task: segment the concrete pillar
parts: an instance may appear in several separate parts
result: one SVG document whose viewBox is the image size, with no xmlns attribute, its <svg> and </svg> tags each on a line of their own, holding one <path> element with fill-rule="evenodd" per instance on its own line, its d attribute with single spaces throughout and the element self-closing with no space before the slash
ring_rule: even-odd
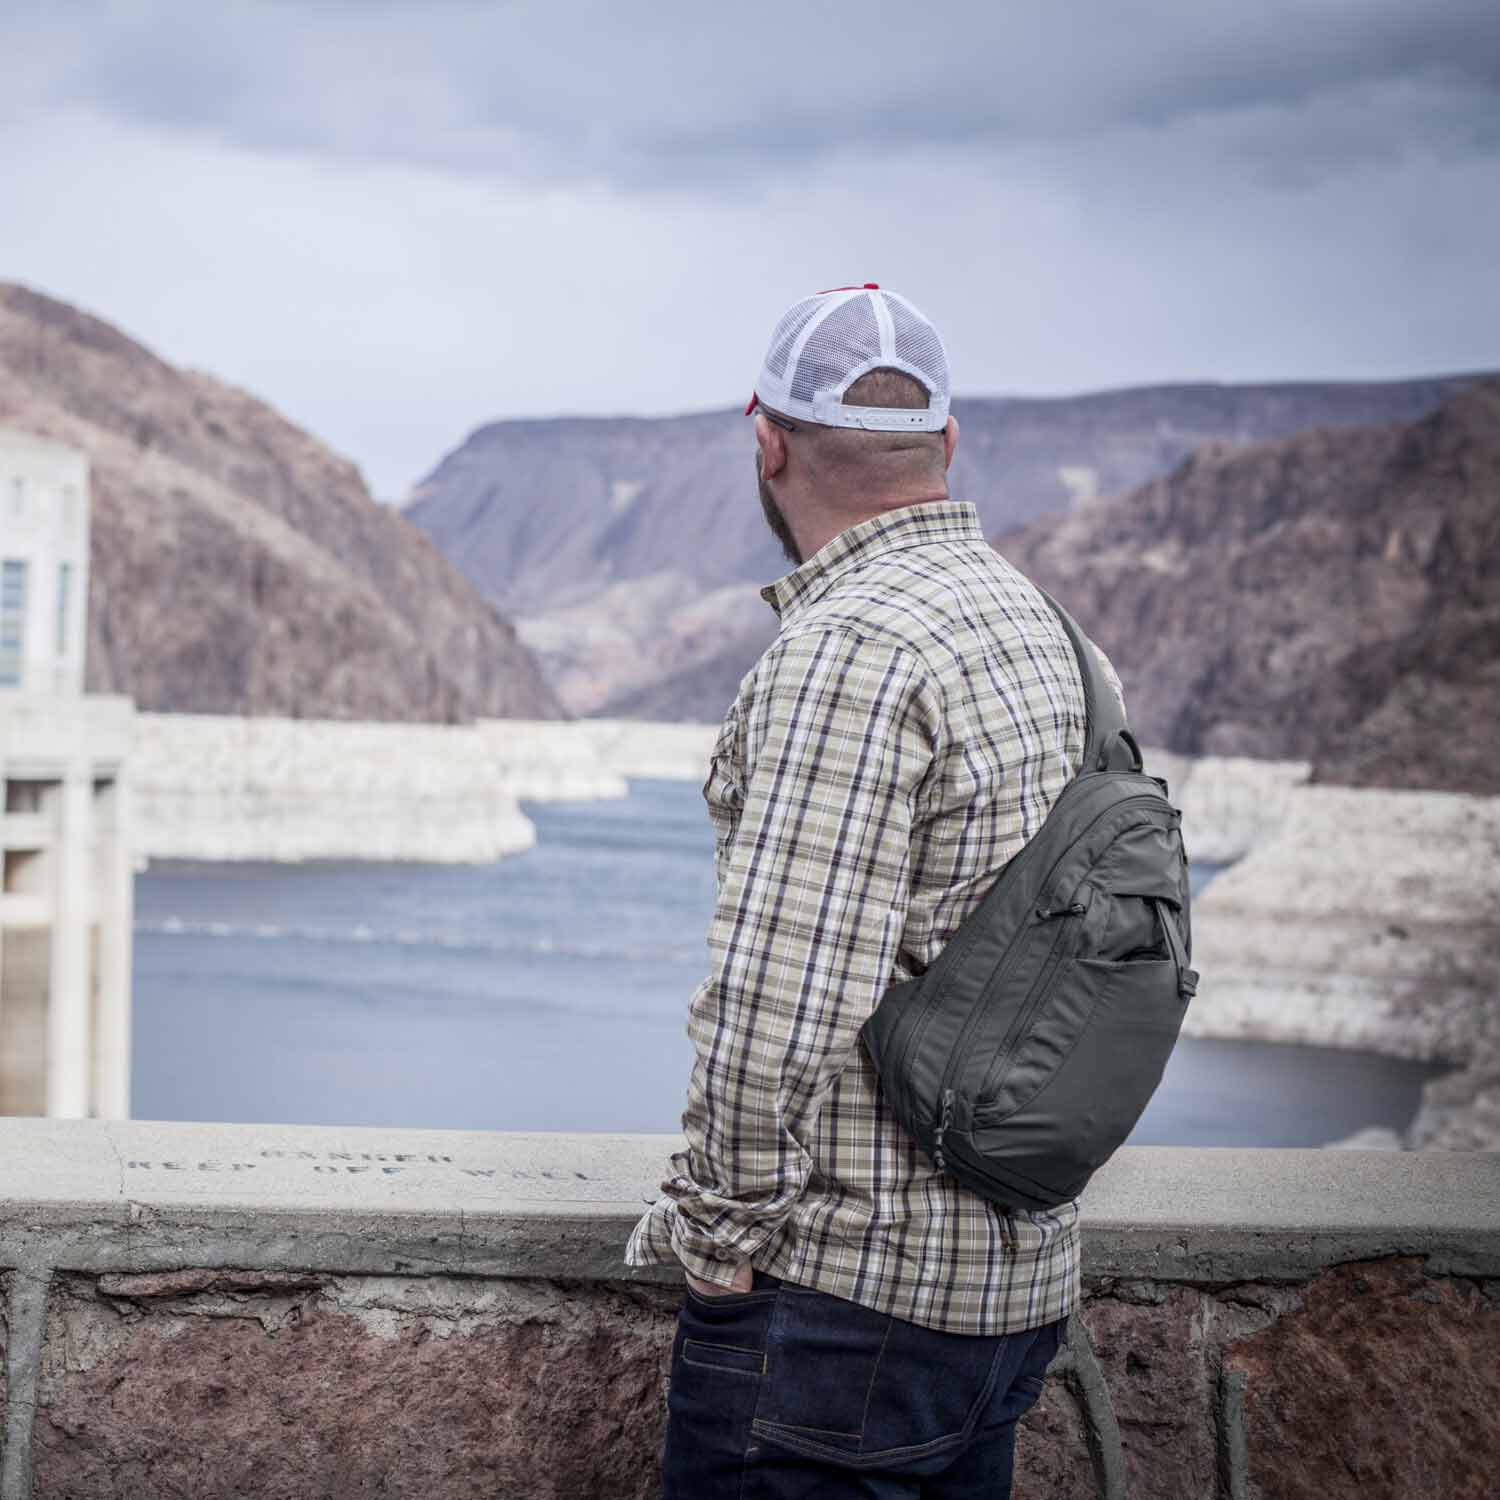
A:
<svg viewBox="0 0 1500 1500">
<path fill-rule="evenodd" d="M 0 1115 L 37 1115 L 45 1112 L 46 1033 L 51 955 L 50 921 L 55 875 L 55 833 L 61 787 L 43 784 L 40 799 L 25 799 L 23 814 L 34 818 L 39 809 L 44 826 L 40 847 L 4 851 L 7 914 L 0 949 Z M 10 779 L 17 772 L 16 762 L 8 758 L 4 768 L 7 798 Z M 0 735 L 6 727 L 0 719 Z"/>
<path fill-rule="evenodd" d="M 0 1040 L 6 1037 L 5 1017 L 5 995 L 4 974 L 5 918 L 0 914 Z M 0 820 L 4 820 L 7 794 L 6 759 L 4 733 L 0 730 Z M 0 844 L 0 877 L 3 877 L 5 847 Z M 3 1096 L 5 1092 L 4 1086 L 0 1086 L 0 1114 L 5 1112 Z M 0 901 L 3 901 L 3 878 L 0 878 Z"/>
<path fill-rule="evenodd" d="M 103 785 L 95 806 L 100 832 L 98 863 L 99 908 L 96 1031 L 94 1042 L 93 1113 L 101 1118 L 129 1118 L 134 869 L 130 846 L 130 789 L 123 767 L 112 781 Z"/>
<path fill-rule="evenodd" d="M 94 901 L 93 836 L 93 785 L 85 766 L 71 765 L 61 786 L 55 851 L 47 1041 L 46 1112 L 52 1117 L 82 1118 L 89 1114 L 92 992 L 93 983 L 90 932 Z"/>
</svg>

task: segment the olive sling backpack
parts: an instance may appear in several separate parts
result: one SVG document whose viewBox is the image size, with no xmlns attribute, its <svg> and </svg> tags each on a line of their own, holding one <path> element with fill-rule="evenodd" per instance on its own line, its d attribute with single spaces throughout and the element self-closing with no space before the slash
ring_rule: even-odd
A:
<svg viewBox="0 0 1500 1500">
<path fill-rule="evenodd" d="M 1141 754 L 1093 649 L 1061 606 L 1044 594 L 1066 630 L 1079 664 L 1085 691 L 1087 734 L 1081 772 L 1065 786 L 1039 830 L 1010 861 L 924 974 L 888 988 L 861 1033 L 899 1122 L 938 1167 L 978 1194 L 1008 1209 L 1045 1210 L 1073 1199 L 1129 1134 L 1158 1085 L 1198 979 L 1190 963 L 1189 876 L 1178 811 L 1169 804 L 1167 782 L 1144 773 Z"/>
</svg>

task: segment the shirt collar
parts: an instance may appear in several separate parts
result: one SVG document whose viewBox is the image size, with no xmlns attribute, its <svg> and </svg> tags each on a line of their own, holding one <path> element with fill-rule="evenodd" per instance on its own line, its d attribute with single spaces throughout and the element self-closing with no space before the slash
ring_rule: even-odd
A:
<svg viewBox="0 0 1500 1500">
<path fill-rule="evenodd" d="M 939 541 L 985 541 L 977 512 L 972 503 L 947 499 L 939 501 L 925 501 L 884 512 L 845 529 L 792 571 L 760 589 L 760 595 L 786 624 L 789 615 L 819 599 L 839 578 L 888 552 Z"/>
</svg>

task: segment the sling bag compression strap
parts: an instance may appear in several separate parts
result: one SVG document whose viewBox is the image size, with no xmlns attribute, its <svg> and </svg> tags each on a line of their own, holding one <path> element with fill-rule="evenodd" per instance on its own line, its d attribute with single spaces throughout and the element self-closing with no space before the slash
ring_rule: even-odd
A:
<svg viewBox="0 0 1500 1500">
<path fill-rule="evenodd" d="M 1080 774 L 1095 771 L 1141 771 L 1144 766 L 1140 748 L 1132 732 L 1127 728 L 1121 701 L 1103 671 L 1099 656 L 1071 616 L 1050 594 L 1038 587 L 1038 591 L 1057 616 L 1069 639 L 1080 669 L 1085 697 L 1086 741 Z"/>
</svg>

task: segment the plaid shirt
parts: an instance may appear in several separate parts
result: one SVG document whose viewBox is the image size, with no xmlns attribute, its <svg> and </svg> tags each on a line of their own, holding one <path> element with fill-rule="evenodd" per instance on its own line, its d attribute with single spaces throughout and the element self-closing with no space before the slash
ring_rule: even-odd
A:
<svg viewBox="0 0 1500 1500">
<path fill-rule="evenodd" d="M 762 593 L 781 618 L 780 634 L 742 684 L 717 740 L 704 792 L 716 833 L 717 902 L 709 933 L 710 973 L 692 997 L 688 1030 L 697 1053 L 683 1123 L 687 1145 L 628 1243 L 630 1265 L 679 1262 L 698 1278 L 727 1287 L 742 1260 L 789 1280 L 936 1329 L 983 1335 L 1019 1331 L 1066 1316 L 1079 1296 L 1078 1206 L 1005 1214 L 937 1170 L 894 1120 L 858 1033 L 887 986 L 924 969 L 1039 825 L 1081 760 L 1085 729 L 1082 686 L 1068 640 L 1045 600 L 985 541 L 973 506 L 948 500 L 898 508 L 851 527 Z"/>
</svg>

